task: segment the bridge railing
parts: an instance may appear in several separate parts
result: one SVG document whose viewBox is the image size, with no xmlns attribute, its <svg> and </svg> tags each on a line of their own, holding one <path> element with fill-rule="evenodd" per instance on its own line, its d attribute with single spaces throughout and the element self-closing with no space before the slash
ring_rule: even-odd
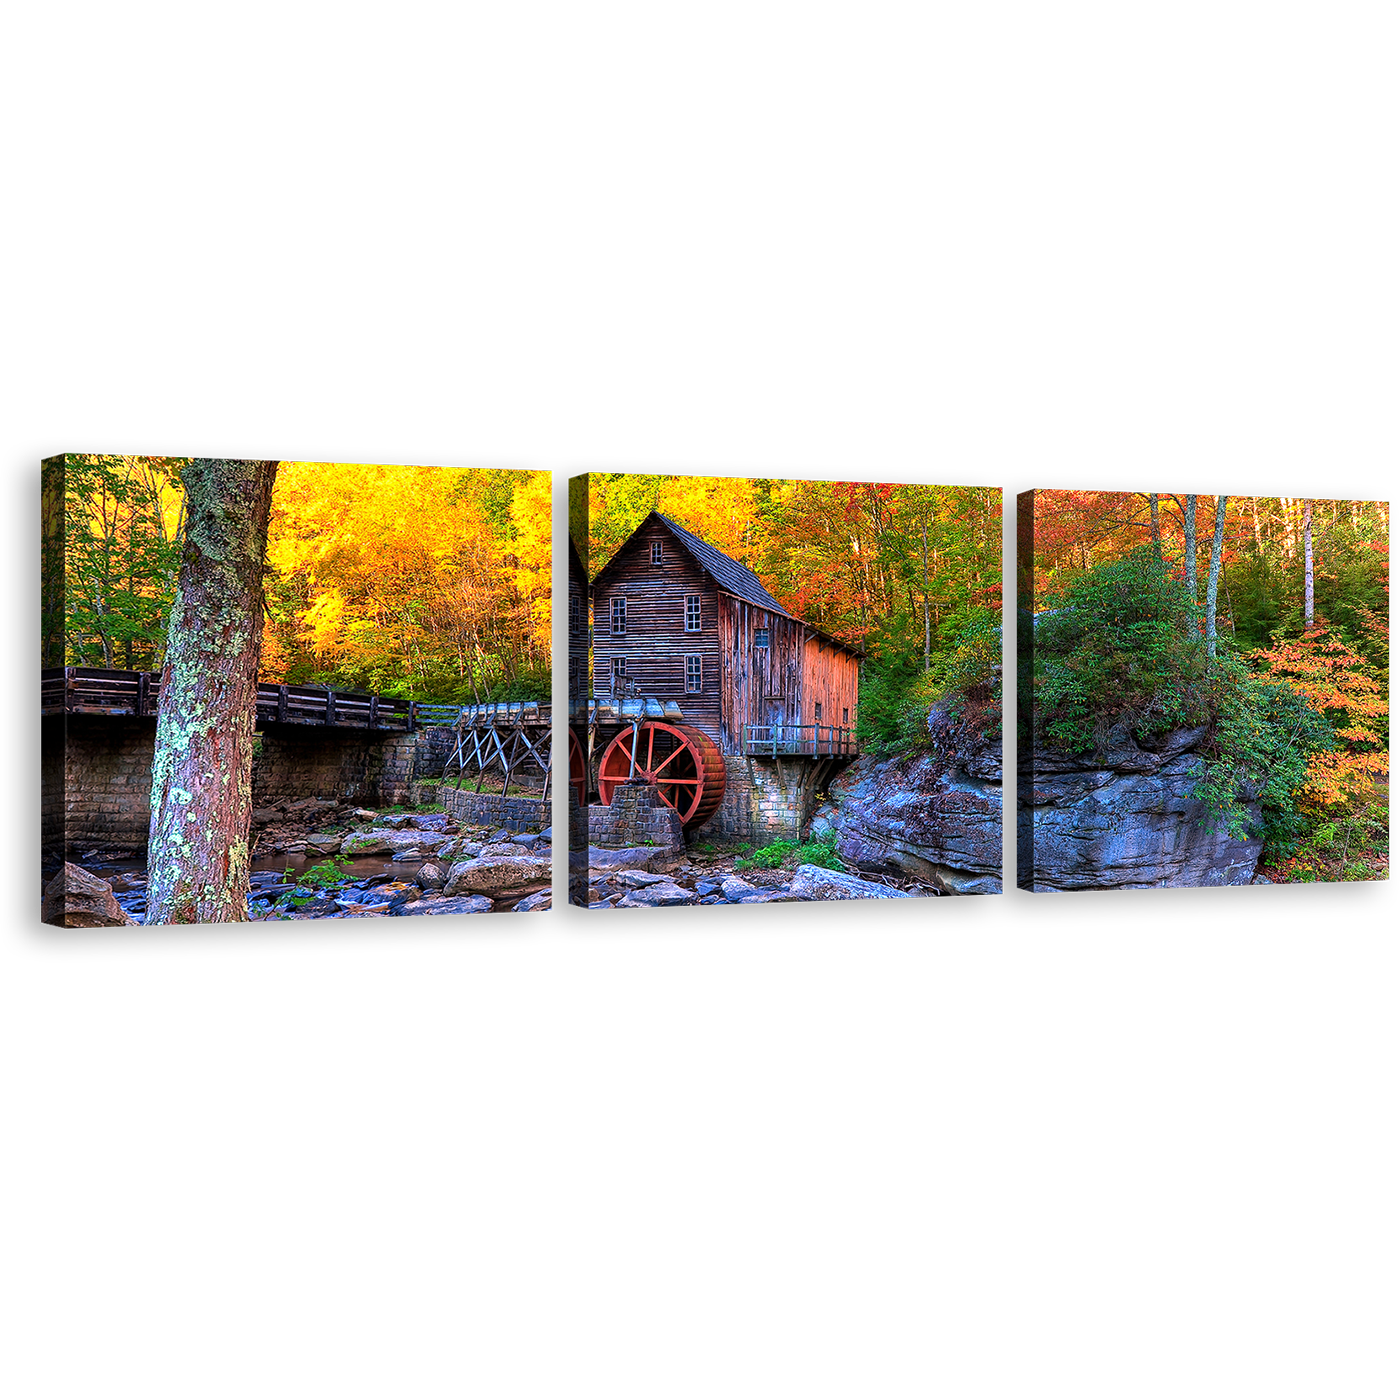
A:
<svg viewBox="0 0 1400 1400">
<path fill-rule="evenodd" d="M 744 754 L 757 757 L 804 756 L 825 757 L 856 756 L 859 751 L 854 729 L 849 727 L 815 724 L 810 725 L 786 724 L 754 725 L 744 725 Z"/>
<path fill-rule="evenodd" d="M 256 714 L 258 724 L 273 722 L 409 732 L 414 728 L 414 706 L 404 699 L 315 687 L 260 683 L 257 691 Z M 45 669 L 41 674 L 42 713 L 47 714 L 67 713 L 115 716 L 155 716 L 159 705 L 160 673 L 73 666 Z"/>
</svg>

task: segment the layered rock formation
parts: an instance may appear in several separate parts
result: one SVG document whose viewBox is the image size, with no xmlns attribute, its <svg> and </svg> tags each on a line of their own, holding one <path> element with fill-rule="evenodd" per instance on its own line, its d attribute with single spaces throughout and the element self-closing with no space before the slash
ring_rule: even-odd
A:
<svg viewBox="0 0 1400 1400">
<path fill-rule="evenodd" d="M 1262 850 L 1262 836 L 1236 841 L 1211 820 L 1206 807 L 1193 796 L 1204 760 L 1196 750 L 1208 734 L 1208 726 L 1174 730 L 1142 746 L 1116 729 L 1099 751 L 1071 756 L 1040 746 L 1018 774 L 1018 886 L 1037 891 L 1249 884 L 1254 880 Z M 1258 801 L 1245 801 L 1252 831 L 1258 828 L 1260 809 Z"/>
<path fill-rule="evenodd" d="M 993 894 L 1001 891 L 1002 829 L 1002 748 L 1000 738 L 988 740 L 975 724 L 958 720 L 937 706 L 929 714 L 929 728 L 935 742 L 933 749 L 886 758 L 862 757 L 830 784 L 829 801 L 816 811 L 808 832 L 814 840 L 834 832 L 837 852 L 846 863 L 862 870 L 911 876 L 931 884 L 945 894 Z"/>
</svg>

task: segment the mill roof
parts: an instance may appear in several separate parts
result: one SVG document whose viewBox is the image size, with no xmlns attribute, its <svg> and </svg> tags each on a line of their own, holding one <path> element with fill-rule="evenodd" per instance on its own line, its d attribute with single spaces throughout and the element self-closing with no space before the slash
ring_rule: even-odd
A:
<svg viewBox="0 0 1400 1400">
<path fill-rule="evenodd" d="M 594 580 L 595 588 L 610 571 L 614 561 L 621 557 L 630 542 L 653 519 L 662 524 L 702 571 L 713 579 L 720 588 L 755 605 L 800 623 L 827 642 L 857 655 L 861 655 L 860 649 L 819 630 L 786 610 L 770 593 L 752 570 L 718 550 L 701 538 L 657 511 L 652 510 Z"/>
</svg>

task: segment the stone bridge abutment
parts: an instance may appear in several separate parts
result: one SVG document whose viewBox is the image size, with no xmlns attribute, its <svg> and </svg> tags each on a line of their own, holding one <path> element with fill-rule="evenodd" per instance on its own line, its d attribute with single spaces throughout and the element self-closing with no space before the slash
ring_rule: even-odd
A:
<svg viewBox="0 0 1400 1400">
<path fill-rule="evenodd" d="M 46 715 L 42 722 L 43 811 L 42 840 L 45 848 L 105 847 L 144 848 L 148 838 L 156 721 L 154 717 L 69 715 Z M 253 769 L 253 800 L 255 809 L 312 796 L 375 806 L 409 802 L 413 782 L 441 777 L 447 742 L 436 727 L 405 733 L 362 733 L 350 729 L 290 724 L 268 724 L 260 727 Z"/>
</svg>

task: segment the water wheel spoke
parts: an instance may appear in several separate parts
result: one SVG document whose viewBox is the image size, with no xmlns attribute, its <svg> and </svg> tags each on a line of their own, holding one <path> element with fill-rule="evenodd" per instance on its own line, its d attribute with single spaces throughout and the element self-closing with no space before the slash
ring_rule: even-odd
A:
<svg viewBox="0 0 1400 1400">
<path fill-rule="evenodd" d="M 684 747 L 678 745 L 653 771 L 653 775 L 658 774 L 669 764 L 680 755 L 686 752 Z"/>
</svg>

